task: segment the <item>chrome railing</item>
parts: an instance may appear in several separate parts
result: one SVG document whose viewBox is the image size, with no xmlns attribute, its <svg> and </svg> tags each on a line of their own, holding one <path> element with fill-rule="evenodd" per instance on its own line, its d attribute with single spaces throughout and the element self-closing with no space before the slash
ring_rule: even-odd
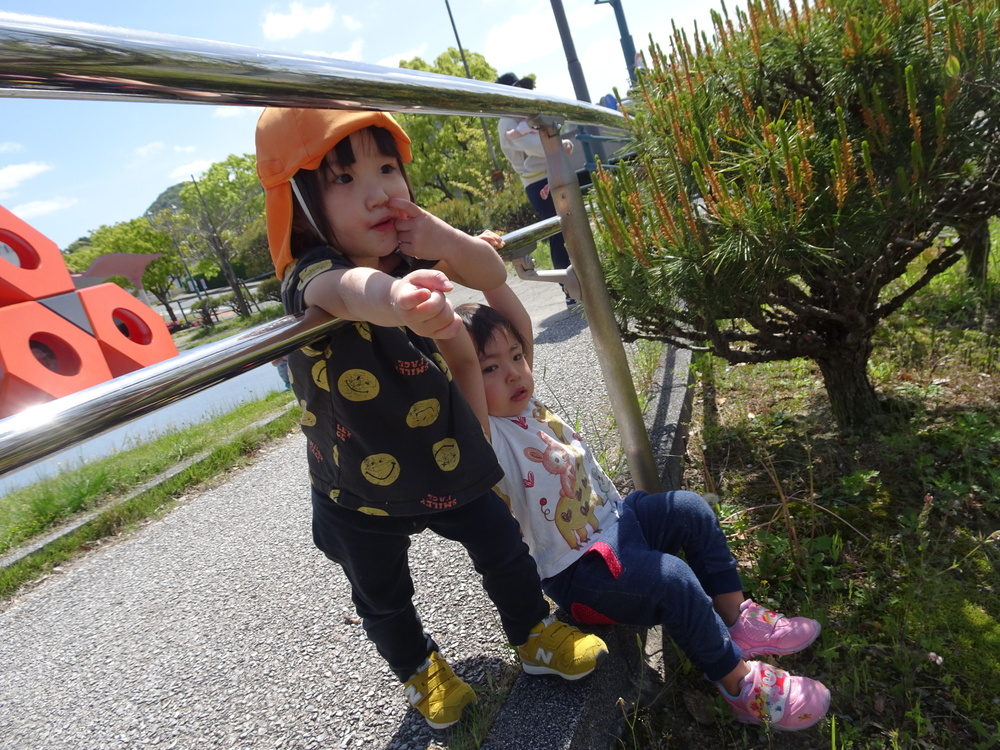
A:
<svg viewBox="0 0 1000 750">
<path fill-rule="evenodd" d="M 269 51 L 244 46 L 0 12 L 0 97 L 193 103 L 217 105 L 349 108 L 464 115 L 525 117 L 539 129 L 546 144 L 551 188 L 572 263 L 577 273 L 602 370 L 633 479 L 639 488 L 658 489 L 659 481 L 631 377 L 600 269 L 579 185 L 558 142 L 563 122 L 623 129 L 623 115 L 604 107 L 516 88 L 429 73 Z M 0 420 L 0 475 L 29 465 L 49 455 L 267 362 L 331 330 L 342 321 L 309 315 L 301 318 L 286 317 L 185 354 Z M 506 235 L 508 254 L 556 231 L 557 223 L 550 220 Z"/>
</svg>

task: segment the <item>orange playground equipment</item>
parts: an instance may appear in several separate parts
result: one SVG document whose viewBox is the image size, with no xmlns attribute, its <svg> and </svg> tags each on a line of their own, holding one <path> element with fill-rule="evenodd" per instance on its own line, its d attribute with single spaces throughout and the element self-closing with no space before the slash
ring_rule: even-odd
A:
<svg viewBox="0 0 1000 750">
<path fill-rule="evenodd" d="M 53 400 L 177 355 L 177 349 L 161 317 L 147 305 L 112 282 L 77 289 L 56 244 L 0 206 L 0 419 L 33 405 Z"/>
</svg>

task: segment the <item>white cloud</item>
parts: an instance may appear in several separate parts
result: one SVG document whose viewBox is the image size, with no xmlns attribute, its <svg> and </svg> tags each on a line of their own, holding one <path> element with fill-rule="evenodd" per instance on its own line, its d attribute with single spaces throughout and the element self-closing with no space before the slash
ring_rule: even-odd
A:
<svg viewBox="0 0 1000 750">
<path fill-rule="evenodd" d="M 166 148 L 166 144 L 161 141 L 156 141 L 134 149 L 134 153 L 139 157 L 144 159 L 162 152 Z"/>
<path fill-rule="evenodd" d="M 21 144 L 13 142 L 0 142 L 0 153 L 15 153 L 23 151 L 23 147 Z"/>
<path fill-rule="evenodd" d="M 70 208 L 76 205 L 79 201 L 75 198 L 70 198 L 58 197 L 53 199 L 40 201 L 33 201 L 16 206 L 10 209 L 10 211 L 24 221 L 34 218 Z"/>
<path fill-rule="evenodd" d="M 341 15 L 341 25 L 350 32 L 357 32 L 362 28 L 363 24 L 350 16 Z"/>
<path fill-rule="evenodd" d="M 561 49 L 558 31 L 551 10 L 548 6 L 539 5 L 530 11 L 509 16 L 503 23 L 492 27 L 487 34 L 482 53 L 486 59 L 495 65 L 499 64 L 499 72 L 504 72 L 512 66 L 516 68 L 515 72 L 520 76 L 535 72 L 529 69 L 531 63 L 548 54 L 555 48 Z"/>
<path fill-rule="evenodd" d="M 291 39 L 306 31 L 313 32 L 323 31 L 332 23 L 334 16 L 334 10 L 328 3 L 314 8 L 308 8 L 299 2 L 291 2 L 288 13 L 268 12 L 261 26 L 265 37 L 272 40 Z"/>
<path fill-rule="evenodd" d="M 337 52 L 307 51 L 303 54 L 313 55 L 321 57 L 357 62 L 362 61 L 362 53 L 364 46 L 364 40 L 356 40 L 347 51 Z"/>
<path fill-rule="evenodd" d="M 52 169 L 52 165 L 38 162 L 29 162 L 29 163 L 9 165 L 0 169 L 0 191 L 5 191 L 17 188 L 22 182 Z"/>
<path fill-rule="evenodd" d="M 211 166 L 213 162 L 208 160 L 199 160 L 178 167 L 170 173 L 170 178 L 175 179 L 190 179 L 190 177 L 198 175 L 205 171 Z"/>
<path fill-rule="evenodd" d="M 197 150 L 197 146 L 183 146 L 175 145 L 172 150 L 176 153 L 192 153 Z"/>
<path fill-rule="evenodd" d="M 429 63 L 433 63 L 433 59 L 429 60 L 426 57 L 428 47 L 426 43 L 417 47 L 397 53 L 379 60 L 376 64 L 388 67 L 398 67 L 401 61 L 409 61 L 416 57 L 420 57 Z"/>
</svg>

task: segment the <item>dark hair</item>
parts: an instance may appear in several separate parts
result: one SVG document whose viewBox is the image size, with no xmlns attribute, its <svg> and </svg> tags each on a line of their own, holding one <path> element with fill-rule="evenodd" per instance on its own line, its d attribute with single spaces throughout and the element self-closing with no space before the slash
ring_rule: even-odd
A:
<svg viewBox="0 0 1000 750">
<path fill-rule="evenodd" d="M 496 79 L 496 83 L 526 89 L 533 90 L 535 85 L 534 78 L 527 76 L 520 79 L 514 72 L 508 72 L 503 74 Z"/>
<path fill-rule="evenodd" d="M 486 346 L 498 331 L 505 331 L 525 349 L 525 342 L 521 334 L 510 320 L 490 306 L 474 303 L 466 303 L 456 307 L 455 310 L 470 334 L 478 354 L 482 354 Z"/>
<path fill-rule="evenodd" d="M 293 215 L 290 244 L 293 257 L 298 257 L 298 253 L 321 244 L 330 244 L 336 248 L 336 241 L 325 213 L 322 193 L 323 173 L 334 167 L 347 168 L 354 164 L 357 160 L 349 137 L 344 137 L 334 146 L 316 169 L 300 169 L 294 176 L 295 182 L 322 236 L 318 236 L 297 199 L 293 197 Z M 369 126 L 356 132 L 369 134 L 379 153 L 388 157 L 394 157 L 409 189 L 410 201 L 415 199 L 395 139 L 389 130 L 376 126 Z"/>
</svg>

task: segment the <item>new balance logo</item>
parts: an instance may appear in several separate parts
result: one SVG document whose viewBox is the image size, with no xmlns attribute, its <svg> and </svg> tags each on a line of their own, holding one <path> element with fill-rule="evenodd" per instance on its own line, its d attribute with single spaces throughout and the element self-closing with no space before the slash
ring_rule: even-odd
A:
<svg viewBox="0 0 1000 750">
<path fill-rule="evenodd" d="M 413 685 L 405 686 L 404 694 L 409 703 L 414 707 L 423 698 L 423 694 Z"/>
<path fill-rule="evenodd" d="M 540 647 L 536 650 L 535 661 L 546 665 L 550 665 L 554 655 L 554 652 L 546 650 Z"/>
</svg>

